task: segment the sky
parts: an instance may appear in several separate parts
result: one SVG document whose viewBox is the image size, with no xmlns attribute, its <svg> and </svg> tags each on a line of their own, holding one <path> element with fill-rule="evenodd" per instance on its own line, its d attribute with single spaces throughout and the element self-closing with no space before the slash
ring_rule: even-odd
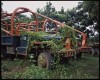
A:
<svg viewBox="0 0 100 80">
<path fill-rule="evenodd" d="M 11 13 L 15 10 L 13 9 L 16 9 L 18 7 L 25 7 L 30 9 L 34 12 L 36 12 L 36 9 L 39 8 L 40 8 L 40 9 L 45 7 L 46 3 L 49 2 L 49 1 L 1 1 L 3 2 L 3 7 L 2 5 L 3 10 Z M 61 11 L 60 10 L 62 6 L 65 8 L 65 12 L 67 9 L 72 9 L 72 8 L 77 6 L 78 4 L 78 2 L 83 2 L 81 1 L 50 1 L 52 4 L 52 6 L 54 6 L 57 11 Z"/>
</svg>

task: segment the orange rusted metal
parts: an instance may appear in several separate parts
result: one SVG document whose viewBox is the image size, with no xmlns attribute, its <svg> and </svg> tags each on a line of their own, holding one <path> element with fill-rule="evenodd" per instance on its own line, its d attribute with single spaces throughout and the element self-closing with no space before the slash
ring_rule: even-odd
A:
<svg viewBox="0 0 100 80">
<path fill-rule="evenodd" d="M 2 30 L 6 33 L 13 36 L 16 35 L 16 36 L 20 36 L 20 32 L 21 30 L 30 31 L 34 31 L 38 32 L 40 28 L 43 32 L 44 31 L 45 31 L 46 24 L 45 26 L 45 24 L 50 21 L 56 24 L 56 25 L 60 25 L 60 27 L 64 27 L 65 25 L 65 24 L 58 21 L 52 19 L 40 14 L 36 13 L 31 10 L 27 8 L 21 7 L 16 8 L 13 12 L 14 13 L 4 13 L 3 15 L 3 12 L 1 18 L 7 17 L 10 16 L 11 18 L 10 24 L 9 24 L 6 22 L 2 21 L 2 23 L 5 27 L 6 25 L 6 29 L 2 29 L 4 28 L 0 29 Z M 26 13 L 24 12 L 28 12 L 32 13 L 33 17 L 34 15 L 35 20 L 31 22 L 27 23 L 25 23 L 19 22 L 16 16 L 16 15 L 22 13 Z M 83 48 L 88 48 L 87 44 L 86 43 L 86 36 L 87 38 L 86 34 L 76 29 L 70 28 L 72 29 L 78 33 L 80 33 L 82 36 L 82 40 L 81 44 L 82 42 L 80 49 Z M 67 37 L 66 42 L 65 48 L 67 49 L 71 49 L 71 42 L 69 38 L 68 39 Z M 39 21 L 38 16 L 42 17 L 43 19 L 43 21 Z M 41 22 L 41 27 L 39 28 L 40 27 L 38 27 Z M 35 30 L 33 30 L 34 26 L 36 26 Z M 15 18 L 17 21 L 16 23 L 14 20 Z M 10 31 L 8 31 L 8 28 L 10 28 Z M 57 28 L 55 29 L 56 31 L 57 33 Z M 16 28 L 15 26 L 16 24 Z"/>
<path fill-rule="evenodd" d="M 66 44 L 65 48 L 67 49 L 71 49 L 70 40 L 68 37 L 66 40 Z"/>
</svg>

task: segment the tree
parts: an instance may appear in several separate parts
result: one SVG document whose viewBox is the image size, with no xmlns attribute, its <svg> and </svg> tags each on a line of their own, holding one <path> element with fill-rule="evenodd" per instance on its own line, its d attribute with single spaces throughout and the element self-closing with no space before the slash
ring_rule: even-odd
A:
<svg viewBox="0 0 100 80">
<path fill-rule="evenodd" d="M 51 2 L 47 2 L 45 7 L 44 8 L 44 14 L 49 17 L 51 16 L 50 13 L 51 15 L 52 9 L 52 3 Z"/>
<path fill-rule="evenodd" d="M 99 5 L 98 1 L 82 1 L 84 2 L 79 2 L 78 6 L 73 8 L 74 9 L 71 9 L 66 11 L 65 12 L 63 7 L 62 6 L 60 11 L 56 11 L 55 7 L 53 6 L 52 8 L 52 3 L 50 2 L 48 2 L 44 8 L 44 12 L 43 10 L 39 10 L 37 11 L 44 15 L 56 20 L 61 21 L 59 22 L 64 22 L 68 25 L 77 29 L 83 32 L 87 33 L 88 37 L 91 36 L 93 36 L 93 33 L 97 31 L 98 33 L 99 31 Z M 89 30 L 88 28 L 89 26 Z"/>
<path fill-rule="evenodd" d="M 52 8 L 52 12 L 56 12 L 56 10 L 54 6 Z"/>
<path fill-rule="evenodd" d="M 93 32 L 94 34 L 97 30 L 99 33 L 99 23 L 98 25 L 99 21 L 99 6 L 97 5 L 99 5 L 98 1 L 82 1 L 84 2 L 80 2 L 77 7 L 74 8 L 70 10 L 67 10 L 67 15 L 68 19 L 67 24 L 71 26 L 75 26 L 73 27 L 83 32 L 86 32 L 88 36 L 88 37 L 93 35 Z M 86 28 L 90 27 L 89 28 L 89 29 Z"/>
<path fill-rule="evenodd" d="M 43 9 L 37 8 L 37 12 L 39 13 L 43 13 Z"/>
<path fill-rule="evenodd" d="M 82 5 L 85 12 L 88 12 L 89 13 L 89 18 L 91 18 L 89 19 L 88 24 L 91 24 L 94 25 L 93 27 L 94 27 L 94 29 L 99 32 L 99 1 L 83 1 L 83 5 Z M 95 24 L 95 25 L 94 24 Z"/>
<path fill-rule="evenodd" d="M 62 6 L 61 9 L 60 14 L 64 14 L 64 8 Z"/>
<path fill-rule="evenodd" d="M 57 12 L 54 6 L 53 7 L 51 2 L 47 2 L 45 6 L 45 7 L 40 9 L 39 7 L 37 10 L 37 12 L 51 18 L 54 19 L 58 18 L 57 14 L 56 16 Z"/>
<path fill-rule="evenodd" d="M 30 18 L 25 15 L 21 14 L 17 14 L 16 16 L 19 20 L 19 22 L 29 23 L 31 19 L 28 19 Z"/>
</svg>

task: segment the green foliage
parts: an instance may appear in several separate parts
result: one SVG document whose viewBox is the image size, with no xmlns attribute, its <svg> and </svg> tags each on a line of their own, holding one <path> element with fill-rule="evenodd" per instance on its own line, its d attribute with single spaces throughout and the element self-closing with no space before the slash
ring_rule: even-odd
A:
<svg viewBox="0 0 100 80">
<path fill-rule="evenodd" d="M 72 48 L 76 48 L 77 46 L 76 33 L 74 30 L 74 28 L 69 27 L 71 26 L 66 25 L 65 27 L 64 25 L 64 28 L 59 29 L 60 34 L 62 37 L 64 42 L 67 38 L 70 38 L 72 46 L 74 47 Z"/>
<path fill-rule="evenodd" d="M 89 12 L 90 16 L 91 17 L 96 16 L 96 19 L 99 19 L 99 2 L 97 1 L 84 1 L 83 4 L 83 9 L 88 12 Z M 91 6 L 92 6 L 92 7 L 91 8 Z"/>
<path fill-rule="evenodd" d="M 25 15 L 21 14 L 18 14 L 16 15 L 19 20 L 17 21 L 21 22 L 28 23 L 32 21 L 30 18 Z M 15 22 L 17 22 L 16 20 Z"/>
<path fill-rule="evenodd" d="M 65 65 L 58 64 L 56 68 L 56 69 L 49 71 L 45 69 L 38 67 L 33 64 L 33 62 L 26 61 L 22 60 L 13 61 L 7 60 L 2 60 L 1 71 L 2 69 L 1 74 L 1 78 L 4 79 L 99 79 L 99 59 L 98 57 L 88 56 L 82 56 L 84 57 L 80 60 L 74 61 L 74 62 L 70 60 L 70 66 L 69 64 Z M 5 66 L 8 70 L 9 69 L 9 71 L 7 70 L 4 70 Z"/>
<path fill-rule="evenodd" d="M 38 9 L 38 13 L 39 12 L 44 15 L 56 20 L 61 21 L 59 22 L 64 22 L 68 25 L 71 26 L 75 26 L 73 27 L 83 32 L 88 33 L 86 34 L 91 36 L 91 33 L 93 33 L 92 30 L 87 31 L 89 30 L 85 28 L 89 26 L 89 25 L 93 25 L 95 23 L 97 24 L 95 25 L 94 26 L 95 31 L 98 31 L 99 33 L 99 28 L 98 24 L 99 18 L 99 2 L 97 1 L 82 1 L 84 2 L 79 2 L 78 6 L 73 8 L 74 9 L 72 9 L 65 11 L 64 10 L 63 6 L 60 11 L 56 11 L 55 7 L 52 7 L 52 3 L 50 2 L 48 2 L 44 8 L 44 12 L 43 9 Z M 54 8 L 54 11 L 51 9 Z M 87 37 L 89 37 L 88 35 Z"/>
<path fill-rule="evenodd" d="M 47 44 L 47 46 L 52 50 L 50 51 L 55 52 L 59 49 L 58 48 L 57 44 L 54 43 L 55 39 L 53 37 L 52 39 L 47 41 L 44 37 L 46 36 L 50 36 L 50 34 L 40 31 L 41 32 L 23 32 L 20 34 L 24 35 L 28 35 L 29 42 L 29 46 L 28 50 L 30 51 L 34 46 L 35 45 L 32 43 L 36 42 L 43 42 L 43 44 Z M 56 39 L 56 41 L 57 41 L 57 40 Z"/>
<path fill-rule="evenodd" d="M 96 24 L 94 27 L 95 30 L 99 32 L 99 1 L 83 1 L 83 5 L 82 6 L 84 11 L 89 13 L 89 18 L 91 19 L 88 19 L 92 21 L 88 21 L 88 26 L 90 24 L 91 25 L 95 24 L 93 22 L 97 23 Z"/>
<path fill-rule="evenodd" d="M 59 33 L 55 35 L 55 36 L 48 40 L 45 38 L 43 37 L 47 36 L 51 36 L 53 34 L 49 34 L 45 32 L 39 31 L 41 32 L 29 32 L 31 31 L 27 32 L 22 31 L 21 34 L 24 35 L 28 35 L 29 44 L 28 45 L 28 51 L 30 51 L 33 47 L 34 49 L 34 44 L 32 43 L 37 42 L 43 42 L 43 44 L 48 44 L 46 45 L 50 48 L 51 52 L 55 52 L 55 53 L 61 49 L 65 48 L 62 46 L 64 45 L 67 38 L 70 38 L 72 46 L 74 47 L 72 48 L 76 48 L 77 47 L 77 43 L 75 31 L 74 32 L 73 28 L 70 28 L 70 27 L 66 25 L 64 28 L 59 29 Z M 55 38 L 57 35 L 61 36 L 62 39 L 58 40 Z"/>
<path fill-rule="evenodd" d="M 27 35 L 28 37 L 28 43 L 30 43 L 26 46 L 28 46 L 28 51 L 30 51 L 33 47 L 34 49 L 34 44 L 32 43 L 36 42 L 40 42 L 45 41 L 44 35 L 45 36 L 50 35 L 46 33 L 41 31 L 39 32 L 34 32 L 28 31 L 26 32 L 22 31 L 21 34 L 21 36 Z"/>
<path fill-rule="evenodd" d="M 57 52 L 58 49 L 59 51 L 58 45 L 56 44 L 52 41 L 43 41 L 44 44 L 48 44 L 46 45 L 50 48 L 51 52 Z"/>
<path fill-rule="evenodd" d="M 42 31 L 36 32 L 27 31 L 27 32 L 22 31 L 21 34 L 24 35 L 28 35 L 30 37 L 28 37 L 30 41 L 29 42 L 33 40 L 38 41 L 43 41 L 44 37 L 45 36 L 50 35 Z"/>
</svg>

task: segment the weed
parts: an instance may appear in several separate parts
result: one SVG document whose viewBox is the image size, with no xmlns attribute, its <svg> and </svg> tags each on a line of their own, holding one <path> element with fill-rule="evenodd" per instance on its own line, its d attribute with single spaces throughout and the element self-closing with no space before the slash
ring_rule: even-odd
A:
<svg viewBox="0 0 100 80">
<path fill-rule="evenodd" d="M 47 70 L 34 65 L 31 61 L 27 60 L 26 61 L 22 60 L 13 61 L 7 60 L 2 60 L 2 67 L 1 65 L 2 73 L 1 71 L 2 75 L 2 78 L 5 79 L 98 79 L 99 77 L 99 59 L 98 57 L 86 56 L 83 55 L 83 58 L 79 60 L 74 61 L 74 63 L 71 59 L 70 62 L 70 64 L 63 65 L 58 63 L 57 65 L 56 63 L 56 68 L 52 70 Z"/>
</svg>

